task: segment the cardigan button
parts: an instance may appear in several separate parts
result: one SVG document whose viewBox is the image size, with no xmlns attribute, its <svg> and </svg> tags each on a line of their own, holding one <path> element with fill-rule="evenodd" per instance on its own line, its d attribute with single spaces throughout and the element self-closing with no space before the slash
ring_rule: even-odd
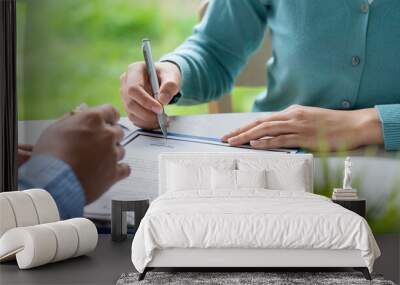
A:
<svg viewBox="0 0 400 285">
<path fill-rule="evenodd" d="M 349 109 L 351 105 L 350 101 L 346 100 L 344 100 L 343 99 L 342 104 L 343 109 Z"/>
<path fill-rule="evenodd" d="M 355 66 L 359 65 L 361 61 L 360 57 L 356 56 L 353 56 L 351 62 L 353 66 Z"/>
<path fill-rule="evenodd" d="M 369 5 L 368 3 L 365 3 L 361 4 L 360 8 L 361 12 L 365 14 L 369 12 Z"/>
</svg>

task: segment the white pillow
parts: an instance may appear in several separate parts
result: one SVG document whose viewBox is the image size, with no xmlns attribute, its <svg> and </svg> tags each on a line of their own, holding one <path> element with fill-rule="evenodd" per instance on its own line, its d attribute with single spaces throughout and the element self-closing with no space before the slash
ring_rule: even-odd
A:
<svg viewBox="0 0 400 285">
<path fill-rule="evenodd" d="M 267 188 L 273 190 L 305 191 L 311 189 L 310 172 L 311 171 L 307 162 L 303 160 L 299 160 L 291 158 L 284 159 L 280 157 L 276 159 L 271 158 L 267 159 L 238 159 L 238 169 L 243 170 L 251 171 L 263 169 L 266 169 L 267 179 Z"/>
<path fill-rule="evenodd" d="M 265 169 L 261 170 L 250 170 L 252 171 L 244 170 L 235 170 L 217 169 L 213 168 L 211 172 L 211 186 L 212 190 L 236 190 L 252 188 L 266 188 L 267 183 L 266 178 L 266 173 Z"/>
<path fill-rule="evenodd" d="M 267 188 L 267 171 L 264 169 L 260 170 L 236 170 L 236 175 L 237 187 L 238 189 L 245 188 Z"/>
<path fill-rule="evenodd" d="M 212 168 L 211 173 L 211 189 L 214 190 L 222 190 L 220 189 L 229 190 L 235 190 L 237 185 L 236 180 L 236 170 L 224 169 L 218 169 Z"/>
<path fill-rule="evenodd" d="M 168 162 L 167 167 L 167 175 L 166 179 L 167 183 L 167 191 L 176 191 L 199 190 L 211 190 L 211 168 L 222 169 L 234 169 L 235 165 L 235 160 L 219 160 L 217 161 L 201 160 L 192 161 L 188 160 L 177 160 Z"/>
<path fill-rule="evenodd" d="M 167 188 L 170 191 L 182 191 L 196 189 L 206 189 L 210 187 L 209 180 L 208 182 L 207 176 L 209 176 L 208 171 L 209 173 L 210 169 L 206 167 L 188 167 L 180 164 L 170 163 L 168 170 L 169 174 L 167 178 L 168 183 Z"/>
</svg>

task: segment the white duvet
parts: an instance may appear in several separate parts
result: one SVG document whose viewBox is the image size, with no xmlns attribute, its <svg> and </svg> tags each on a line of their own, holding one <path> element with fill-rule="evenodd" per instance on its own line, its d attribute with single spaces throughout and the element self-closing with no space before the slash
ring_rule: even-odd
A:
<svg viewBox="0 0 400 285">
<path fill-rule="evenodd" d="M 372 271 L 374 261 L 380 254 L 377 244 L 365 219 L 319 195 L 304 192 L 292 191 L 252 190 L 242 191 L 219 193 L 217 197 L 213 194 L 201 193 L 194 191 L 171 192 L 158 197 L 151 205 L 139 227 L 132 244 L 132 261 L 136 269 L 141 273 L 152 258 L 155 249 L 175 248 L 243 248 L 306 249 L 359 249 L 367 267 Z"/>
</svg>

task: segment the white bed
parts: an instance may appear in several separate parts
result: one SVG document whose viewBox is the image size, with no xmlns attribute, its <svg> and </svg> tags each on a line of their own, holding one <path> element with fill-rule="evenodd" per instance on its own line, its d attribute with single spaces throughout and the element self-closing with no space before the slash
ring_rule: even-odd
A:
<svg viewBox="0 0 400 285">
<path fill-rule="evenodd" d="M 179 154 L 162 154 L 159 161 L 160 185 L 160 195 L 151 205 L 139 227 L 132 244 L 132 261 L 137 270 L 142 273 L 141 280 L 149 269 L 157 267 L 263 267 L 352 267 L 361 269 L 368 279 L 375 260 L 381 254 L 367 223 L 362 217 L 333 203 L 329 199 L 312 193 L 313 177 L 313 159 L 311 155 L 305 154 L 292 155 L 251 153 L 233 154 L 210 153 L 206 154 L 180 153 Z"/>
</svg>

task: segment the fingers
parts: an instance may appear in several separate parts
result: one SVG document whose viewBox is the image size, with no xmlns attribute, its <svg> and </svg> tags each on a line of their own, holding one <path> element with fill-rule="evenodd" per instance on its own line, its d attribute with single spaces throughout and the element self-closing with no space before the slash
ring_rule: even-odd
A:
<svg viewBox="0 0 400 285">
<path fill-rule="evenodd" d="M 20 159 L 21 161 L 25 161 L 27 160 L 31 157 L 32 153 L 32 152 L 19 149 L 18 150 L 17 155 L 19 160 Z"/>
<path fill-rule="evenodd" d="M 151 94 L 146 91 L 145 87 L 149 85 L 147 73 L 145 64 L 143 62 L 139 62 L 130 65 L 126 74 L 121 76 L 121 90 L 123 98 L 126 100 L 130 98 L 134 100 L 146 109 L 155 113 L 161 114 L 162 110 L 162 106 Z M 126 111 L 130 111 L 128 107 Z"/>
<path fill-rule="evenodd" d="M 31 158 L 33 149 L 33 145 L 25 144 L 19 144 L 18 147 L 17 157 L 16 161 L 17 163 L 17 167 L 21 166 L 23 164 Z"/>
<path fill-rule="evenodd" d="M 32 152 L 33 148 L 33 145 L 27 144 L 18 144 L 18 150 L 29 151 L 27 152 Z"/>
<path fill-rule="evenodd" d="M 154 98 L 148 93 L 145 90 L 142 86 L 130 86 L 128 90 L 128 96 L 135 101 L 144 108 L 152 112 L 157 114 L 161 114 L 163 112 L 163 108 L 161 104 Z"/>
<path fill-rule="evenodd" d="M 115 173 L 115 177 L 116 181 L 122 180 L 123 179 L 129 176 L 131 171 L 129 165 L 125 163 L 116 163 L 115 167 L 116 167 Z M 116 157 L 117 161 L 121 161 L 125 156 L 125 148 L 119 145 L 117 146 L 116 147 Z"/>
<path fill-rule="evenodd" d="M 143 120 L 132 113 L 131 113 L 127 115 L 129 116 L 128 117 L 137 127 L 142 128 L 148 130 L 156 129 L 159 128 L 158 120 L 151 121 L 147 121 Z"/>
<path fill-rule="evenodd" d="M 120 77 L 120 82 L 121 88 L 122 86 L 126 81 L 126 72 L 125 72 L 121 74 Z"/>
<path fill-rule="evenodd" d="M 173 97 L 179 92 L 180 86 L 181 76 L 181 72 L 177 65 L 171 62 L 162 62 L 156 64 L 157 71 L 160 82 L 160 92 L 158 100 L 164 105 L 169 104 Z"/>
<path fill-rule="evenodd" d="M 126 73 L 125 72 L 124 80 L 128 87 L 131 86 L 136 86 L 136 85 L 140 86 L 144 86 L 147 78 L 147 75 L 146 66 L 144 62 L 136 62 L 131 64 L 130 64 Z"/>
<path fill-rule="evenodd" d="M 121 161 L 124 158 L 125 154 L 125 148 L 119 145 L 117 146 L 116 147 L 117 161 Z"/>
<path fill-rule="evenodd" d="M 258 125 L 253 128 L 239 134 L 239 135 L 232 137 L 227 140 L 230 145 L 236 146 L 248 143 L 252 140 L 255 140 L 267 136 L 274 136 L 291 133 L 295 131 L 294 127 L 292 125 L 289 121 L 274 121 L 270 122 L 264 122 Z"/>
<path fill-rule="evenodd" d="M 229 139 L 249 130 L 255 127 L 261 123 L 261 121 L 259 120 L 257 120 L 253 122 L 237 129 L 223 136 L 222 139 L 224 142 L 228 142 Z"/>
<path fill-rule="evenodd" d="M 159 101 L 161 102 L 161 104 L 165 105 L 169 104 L 169 103 L 178 92 L 179 91 L 179 87 L 175 82 L 169 81 L 163 82 L 160 89 Z"/>
<path fill-rule="evenodd" d="M 115 168 L 116 166 L 115 175 L 115 182 L 119 181 L 129 176 L 131 171 L 129 165 L 125 163 L 116 163 Z M 115 148 L 115 155 L 116 161 L 122 161 L 125 156 L 126 151 L 124 147 L 116 143 Z M 114 126 L 109 129 L 114 133 L 116 141 L 120 141 L 123 138 L 124 134 L 122 128 L 118 126 Z"/>
<path fill-rule="evenodd" d="M 250 145 L 255 149 L 265 149 L 284 148 L 290 148 L 301 147 L 300 142 L 301 142 L 300 137 L 299 135 L 295 134 L 290 134 L 288 135 L 283 135 L 275 137 L 264 139 L 254 140 L 250 141 Z"/>
<path fill-rule="evenodd" d="M 124 132 L 122 128 L 118 125 L 113 125 L 115 126 L 109 126 L 107 127 L 112 134 L 113 136 L 113 144 L 114 144 L 121 141 L 124 137 Z"/>
<path fill-rule="evenodd" d="M 118 181 L 128 177 L 130 175 L 131 171 L 131 170 L 128 164 L 124 163 L 119 163 L 121 164 L 117 164 L 116 169 L 116 181 Z"/>
<path fill-rule="evenodd" d="M 133 114 L 134 116 L 138 118 L 142 121 L 148 122 L 152 125 L 155 125 L 153 124 L 157 123 L 157 115 L 153 112 L 146 109 L 139 104 L 135 101 L 134 100 L 130 100 L 129 104 L 128 102 L 127 105 L 129 110 L 129 114 Z"/>
<path fill-rule="evenodd" d="M 153 97 L 147 73 L 146 66 L 144 62 L 129 64 L 128 71 L 120 76 L 120 82 L 121 86 L 120 91 L 128 116 L 133 123 L 138 126 L 147 129 L 159 128 L 156 114 L 161 114 L 163 111 L 163 105 L 167 105 L 179 91 L 180 81 L 180 70 L 175 64 L 166 62 L 156 63 L 156 68 L 157 74 L 160 84 L 160 90 L 157 99 Z"/>
<path fill-rule="evenodd" d="M 284 111 L 276 113 L 270 114 L 262 118 L 260 118 L 256 120 L 255 121 L 241 127 L 223 136 L 222 139 L 225 143 L 226 142 L 231 138 L 237 136 L 242 133 L 247 131 L 265 122 L 278 121 L 285 121 L 289 120 L 289 116 Z"/>
<path fill-rule="evenodd" d="M 19 167 L 30 159 L 32 155 L 32 152 L 30 151 L 25 150 L 18 148 L 16 163 L 17 163 L 17 167 Z"/>
<path fill-rule="evenodd" d="M 125 73 L 121 75 L 121 86 L 120 91 L 123 102 L 129 119 L 137 126 L 141 128 L 148 129 L 153 129 L 158 127 L 158 123 L 157 118 L 154 112 L 147 109 L 142 106 L 135 100 L 128 95 L 126 90 L 126 86 L 125 82 L 127 77 Z"/>
<path fill-rule="evenodd" d="M 117 123 L 118 122 L 120 117 L 119 113 L 112 105 L 106 104 L 107 105 L 103 105 L 93 108 L 87 112 L 92 112 L 90 113 L 100 116 L 102 120 L 103 119 L 105 123 L 113 125 Z"/>
<path fill-rule="evenodd" d="M 167 105 L 179 91 L 179 85 L 175 75 L 173 73 L 169 73 L 165 72 L 166 73 L 161 73 L 161 84 L 160 89 L 159 100 L 163 105 Z"/>
</svg>

